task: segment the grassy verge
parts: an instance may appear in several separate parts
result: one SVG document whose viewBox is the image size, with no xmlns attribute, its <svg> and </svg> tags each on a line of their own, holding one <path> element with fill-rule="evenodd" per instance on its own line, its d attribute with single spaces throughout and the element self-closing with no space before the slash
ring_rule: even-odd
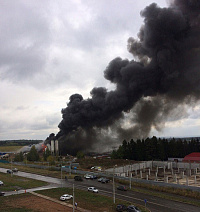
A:
<svg viewBox="0 0 200 212">
<path fill-rule="evenodd" d="M 27 178 L 19 177 L 15 175 L 11 176 L 10 174 L 0 173 L 0 180 L 4 182 L 4 185 L 0 187 L 1 191 L 12 191 L 22 189 L 26 189 L 38 187 L 47 185 L 48 183 L 41 181 Z"/>
<path fill-rule="evenodd" d="M 97 194 L 91 193 L 93 192 L 84 191 L 77 189 L 75 189 L 75 200 L 78 204 L 79 207 L 93 211 L 99 212 L 102 211 L 106 211 L 113 212 L 117 210 L 115 209 L 117 204 L 123 204 L 128 206 L 129 205 L 134 203 L 123 201 L 116 199 L 116 204 L 113 204 L 113 199 L 110 197 L 104 196 Z M 43 191 L 38 191 L 36 192 L 47 196 L 48 196 L 52 198 L 59 199 L 61 195 L 66 194 L 64 193 L 71 194 L 72 196 L 73 192 L 72 188 L 57 188 L 55 189 L 51 189 Z M 143 207 L 139 206 L 140 205 L 135 204 L 136 205 L 140 208 L 142 212 L 148 211 Z M 73 200 L 68 200 L 68 203 L 73 204 Z"/>
<path fill-rule="evenodd" d="M 51 169 L 51 167 L 48 169 L 42 169 L 30 167 L 23 165 L 25 166 L 19 165 L 17 165 L 13 164 L 12 167 L 16 167 L 20 171 L 31 173 L 37 174 L 45 176 L 53 177 L 57 178 L 61 178 L 61 174 L 60 171 L 56 171 Z M 0 163 L 0 167 L 4 168 L 9 169 L 11 168 L 11 164 L 8 164 Z M 65 175 L 65 174 L 63 171 L 63 179 Z"/>
<path fill-rule="evenodd" d="M 17 165 L 13 164 L 12 167 L 16 167 L 20 171 L 31 173 L 37 174 L 41 175 L 46 176 L 57 178 L 61 178 L 61 171 L 59 170 L 53 170 L 50 166 L 49 169 L 42 169 L 30 167 L 23 165 L 25 166 L 19 165 Z M 68 179 L 74 179 L 74 176 L 78 175 L 76 174 L 71 174 L 70 176 L 70 174 L 63 171 L 62 174 L 62 178 L 64 179 L 66 175 Z M 8 164 L 0 163 L 0 167 L 8 169 L 11 169 L 11 164 Z"/>
<path fill-rule="evenodd" d="M 138 183 L 132 182 L 132 190 L 141 193 L 143 193 L 158 197 L 165 199 L 181 202 L 194 205 L 200 207 L 200 192 L 192 191 L 192 190 L 173 188 L 175 187 L 164 187 L 153 185 L 141 183 Z M 129 185 L 129 183 L 128 181 L 118 180 L 114 180 L 117 182 L 124 185 Z"/>
<path fill-rule="evenodd" d="M 21 206 L 17 206 L 12 204 L 15 203 L 24 198 L 25 196 L 29 197 L 32 195 L 27 193 L 25 194 L 16 195 L 1 197 L 0 200 L 0 211 L 5 212 L 34 212 L 37 210 L 26 208 L 28 207 Z"/>
<path fill-rule="evenodd" d="M 0 152 L 11 152 L 19 150 L 24 146 L 0 146 Z"/>
</svg>

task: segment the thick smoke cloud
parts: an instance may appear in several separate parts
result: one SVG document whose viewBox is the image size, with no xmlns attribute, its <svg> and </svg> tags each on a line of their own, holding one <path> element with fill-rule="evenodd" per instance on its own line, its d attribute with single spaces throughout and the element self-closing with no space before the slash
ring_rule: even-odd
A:
<svg viewBox="0 0 200 212">
<path fill-rule="evenodd" d="M 200 96 L 200 4 L 199 0 L 177 0 L 172 2 L 169 8 L 160 8 L 154 3 L 144 9 L 140 14 L 144 19 L 144 24 L 138 34 L 138 39 L 128 38 L 128 51 L 133 55 L 134 60 L 130 61 L 126 59 L 124 60 L 119 57 L 111 61 L 104 72 L 104 77 L 116 86 L 116 90 L 108 91 L 102 87 L 94 88 L 91 92 L 91 98 L 84 100 L 80 94 L 75 94 L 71 96 L 66 108 L 62 109 L 62 120 L 59 125 L 60 132 L 56 135 L 69 151 L 92 149 L 98 142 L 102 147 L 103 142 L 108 141 L 108 134 L 113 140 L 135 137 L 147 137 L 153 126 L 157 131 L 162 128 L 165 122 L 171 117 L 175 119 L 185 115 L 185 111 L 183 109 L 185 104 L 193 104 L 199 100 Z M 178 108 L 182 113 L 174 112 Z"/>
</svg>

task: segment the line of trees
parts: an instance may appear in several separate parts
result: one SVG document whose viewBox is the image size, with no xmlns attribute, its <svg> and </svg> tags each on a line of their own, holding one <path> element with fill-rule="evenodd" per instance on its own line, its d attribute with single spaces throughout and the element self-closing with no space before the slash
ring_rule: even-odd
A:
<svg viewBox="0 0 200 212">
<path fill-rule="evenodd" d="M 141 140 L 139 139 L 135 141 L 132 138 L 129 143 L 125 140 L 124 140 L 117 150 L 113 150 L 111 157 L 114 159 L 127 159 L 139 161 L 146 160 L 166 160 L 171 157 L 172 158 L 182 158 L 189 154 L 189 153 L 196 152 L 200 152 L 200 143 L 199 139 L 191 139 L 190 141 L 179 139 L 178 140 L 174 138 L 169 140 L 164 138 L 162 139 L 154 136 L 151 138 L 143 139 Z"/>
<path fill-rule="evenodd" d="M 0 146 L 23 146 L 37 144 L 43 141 L 41 140 L 0 140 Z"/>
</svg>

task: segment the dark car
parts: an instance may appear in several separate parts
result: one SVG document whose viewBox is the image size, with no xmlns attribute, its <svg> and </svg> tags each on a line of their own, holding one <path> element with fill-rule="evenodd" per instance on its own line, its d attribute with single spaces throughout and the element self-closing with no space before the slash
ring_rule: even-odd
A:
<svg viewBox="0 0 200 212">
<path fill-rule="evenodd" d="M 141 212 L 136 206 L 132 205 L 131 205 L 127 207 L 127 211 L 130 212 Z"/>
<path fill-rule="evenodd" d="M 19 169 L 15 168 L 11 170 L 14 172 L 18 172 L 18 170 Z"/>
<path fill-rule="evenodd" d="M 106 183 L 110 182 L 110 180 L 106 178 L 103 178 L 101 181 L 101 183 Z"/>
<path fill-rule="evenodd" d="M 118 186 L 117 189 L 123 191 L 127 191 L 127 188 L 124 186 Z"/>
<path fill-rule="evenodd" d="M 128 210 L 127 209 L 127 207 L 125 205 L 121 204 L 120 204 L 116 206 L 116 211 L 120 212 Z"/>
<path fill-rule="evenodd" d="M 5 194 L 5 192 L 0 191 L 0 196 L 4 196 Z"/>
<path fill-rule="evenodd" d="M 82 177 L 80 176 L 75 176 L 74 179 L 76 181 L 83 181 Z"/>
<path fill-rule="evenodd" d="M 9 170 L 8 168 L 7 173 L 12 174 L 13 172 L 10 168 Z"/>
<path fill-rule="evenodd" d="M 90 179 L 94 180 L 92 179 L 97 179 L 97 176 L 93 175 L 92 176 L 91 174 Z"/>
<path fill-rule="evenodd" d="M 98 182 L 100 182 L 105 178 L 102 177 L 100 178 L 98 178 Z"/>
</svg>

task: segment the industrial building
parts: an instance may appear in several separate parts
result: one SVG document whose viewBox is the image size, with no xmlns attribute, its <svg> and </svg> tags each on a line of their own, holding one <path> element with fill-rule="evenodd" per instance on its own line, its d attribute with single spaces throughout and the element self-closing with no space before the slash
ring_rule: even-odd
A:
<svg viewBox="0 0 200 212">
<path fill-rule="evenodd" d="M 58 155 L 59 153 L 59 149 L 58 140 L 51 140 L 51 141 L 48 145 L 47 143 L 47 148 L 50 150 L 52 155 Z"/>
<path fill-rule="evenodd" d="M 192 152 L 194 153 L 190 153 L 190 154 L 185 156 L 183 160 L 183 162 L 199 162 L 200 164 L 200 152 Z"/>
</svg>

